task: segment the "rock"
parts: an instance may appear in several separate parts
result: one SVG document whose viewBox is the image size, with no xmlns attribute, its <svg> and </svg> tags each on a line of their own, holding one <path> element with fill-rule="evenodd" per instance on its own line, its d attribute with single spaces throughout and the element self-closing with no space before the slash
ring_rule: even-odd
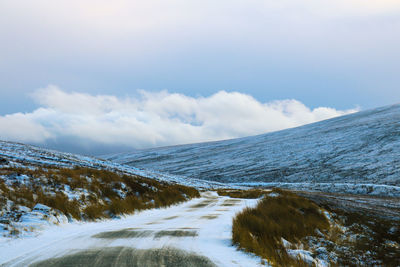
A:
<svg viewBox="0 0 400 267">
<path fill-rule="evenodd" d="M 25 213 L 27 213 L 31 211 L 31 209 L 25 206 L 18 206 L 18 211 Z"/>
<path fill-rule="evenodd" d="M 50 214 L 49 213 L 51 210 L 51 208 L 45 205 L 39 203 L 35 205 L 32 211 L 38 212 L 46 214 Z"/>
<path fill-rule="evenodd" d="M 318 254 L 328 254 L 328 252 L 326 248 L 324 247 L 319 247 L 314 251 Z"/>
<path fill-rule="evenodd" d="M 395 234 L 397 231 L 398 230 L 396 226 L 392 226 L 389 230 L 388 233 L 391 234 Z"/>
<path fill-rule="evenodd" d="M 294 250 L 290 249 L 287 250 L 288 255 L 295 259 L 299 258 L 305 262 L 309 265 L 310 265 L 311 267 L 314 262 L 314 258 L 312 257 L 312 253 L 308 251 L 299 249 Z"/>
<path fill-rule="evenodd" d="M 285 248 L 288 249 L 290 248 L 292 244 L 290 242 L 283 238 L 281 238 L 282 243 Z"/>
<path fill-rule="evenodd" d="M 7 159 L 3 158 L 0 157 L 0 165 L 7 165 L 9 162 Z"/>
</svg>

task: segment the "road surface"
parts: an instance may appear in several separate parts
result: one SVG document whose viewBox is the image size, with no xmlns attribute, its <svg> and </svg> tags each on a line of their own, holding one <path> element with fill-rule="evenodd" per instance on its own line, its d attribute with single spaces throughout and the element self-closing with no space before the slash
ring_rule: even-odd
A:
<svg viewBox="0 0 400 267">
<path fill-rule="evenodd" d="M 0 243 L 0 266 L 36 266 L 40 267 L 55 266 L 187 266 L 260 266 L 260 259 L 256 257 L 238 250 L 231 244 L 231 233 L 232 219 L 237 212 L 248 206 L 254 206 L 258 200 L 233 199 L 228 197 L 222 197 L 213 192 L 204 192 L 201 197 L 179 205 L 164 209 L 157 209 L 145 211 L 119 219 L 92 223 L 75 223 L 51 227 L 45 230 L 35 237 L 22 238 Z"/>
</svg>

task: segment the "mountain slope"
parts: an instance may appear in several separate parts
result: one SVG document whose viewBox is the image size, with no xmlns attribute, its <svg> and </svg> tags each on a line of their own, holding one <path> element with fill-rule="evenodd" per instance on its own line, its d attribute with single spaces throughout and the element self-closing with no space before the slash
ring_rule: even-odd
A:
<svg viewBox="0 0 400 267">
<path fill-rule="evenodd" d="M 135 151 L 131 153 L 118 154 L 106 156 L 109 160 L 142 168 L 151 169 L 175 175 L 181 175 L 198 179 L 210 180 L 227 183 L 252 183 L 256 182 L 273 183 L 322 183 L 371 184 L 390 185 L 398 188 L 400 182 L 400 104 L 389 106 L 361 112 L 282 131 L 249 137 L 222 141 L 175 146 Z"/>
<path fill-rule="evenodd" d="M 129 175 L 137 175 L 161 181 L 176 183 L 198 187 L 221 186 L 220 184 L 197 179 L 187 179 L 184 177 L 165 174 L 138 168 L 92 157 L 56 151 L 20 143 L 1 141 L 0 139 L 0 167 L 10 165 L 11 167 L 22 168 L 31 167 L 29 168 L 44 167 L 69 168 L 78 167 L 99 169 L 120 172 Z"/>
</svg>

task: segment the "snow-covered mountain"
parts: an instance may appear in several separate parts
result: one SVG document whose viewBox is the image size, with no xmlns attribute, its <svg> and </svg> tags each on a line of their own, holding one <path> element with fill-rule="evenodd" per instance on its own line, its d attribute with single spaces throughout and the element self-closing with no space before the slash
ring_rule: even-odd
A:
<svg viewBox="0 0 400 267">
<path fill-rule="evenodd" d="M 342 191 L 344 187 L 364 193 L 371 190 L 383 193 L 388 189 L 396 191 L 400 190 L 400 104 L 397 104 L 344 116 L 299 127 L 250 137 L 221 141 L 157 148 L 104 156 L 109 160 L 119 163 L 181 176 L 227 183 L 283 185 L 305 188 L 312 187 L 322 189 L 327 188 L 331 191 Z"/>
</svg>

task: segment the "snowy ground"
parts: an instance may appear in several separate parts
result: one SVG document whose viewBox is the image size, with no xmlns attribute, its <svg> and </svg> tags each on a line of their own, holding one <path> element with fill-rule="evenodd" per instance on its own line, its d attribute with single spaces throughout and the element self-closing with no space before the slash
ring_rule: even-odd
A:
<svg viewBox="0 0 400 267">
<path fill-rule="evenodd" d="M 233 187 L 255 187 L 272 188 L 276 187 L 283 188 L 291 190 L 295 190 L 310 191 L 348 194 L 359 195 L 373 196 L 392 197 L 400 198 L 400 186 L 396 186 L 376 184 L 365 184 L 343 183 L 324 183 L 306 182 L 296 183 L 274 182 L 269 183 L 259 182 L 245 182 L 243 183 L 230 183 L 229 185 Z"/>
<path fill-rule="evenodd" d="M 0 238 L 0 266 L 26 266 L 32 264 L 38 266 L 61 266 L 67 264 L 77 264 L 83 261 L 86 265 L 97 266 L 113 263 L 117 266 L 129 263 L 133 266 L 157 266 L 162 263 L 166 266 L 190 265 L 195 266 L 260 266 L 261 262 L 259 258 L 237 250 L 231 243 L 231 233 L 232 219 L 237 212 L 248 206 L 254 206 L 258 200 L 233 199 L 219 196 L 215 193 L 205 192 L 202 197 L 182 204 L 165 209 L 158 209 L 145 211 L 117 220 L 111 220 L 94 223 L 74 223 L 50 227 L 39 233 L 37 237 L 27 237 L 19 239 L 10 239 Z M 170 262 L 174 258 L 180 262 Z"/>
<path fill-rule="evenodd" d="M 370 196 L 354 195 L 350 194 L 330 193 L 312 192 L 302 191 L 298 191 L 297 194 L 304 196 L 314 201 L 318 204 L 329 203 L 330 206 L 344 210 L 354 212 L 360 212 L 366 215 L 377 218 L 377 217 L 384 218 L 400 222 L 400 199 L 388 196 L 384 197 Z"/>
</svg>

